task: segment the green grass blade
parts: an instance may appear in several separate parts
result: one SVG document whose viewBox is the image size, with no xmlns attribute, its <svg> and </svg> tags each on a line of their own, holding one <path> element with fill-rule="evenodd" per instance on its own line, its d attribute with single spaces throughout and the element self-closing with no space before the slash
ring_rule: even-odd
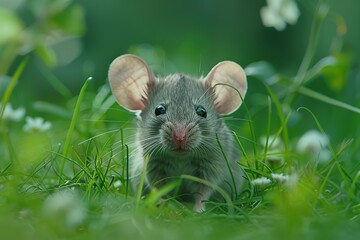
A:
<svg viewBox="0 0 360 240">
<path fill-rule="evenodd" d="M 247 161 L 249 160 L 246 152 L 244 147 L 241 142 L 235 131 L 232 131 L 233 135 L 234 136 L 237 143 L 240 148 L 242 153 L 243 153 L 244 157 Z"/>
<path fill-rule="evenodd" d="M 287 121 L 285 117 L 279 100 L 277 97 L 267 84 L 264 83 L 264 85 L 270 95 L 270 96 L 274 103 L 278 113 L 278 115 L 280 119 L 281 125 L 283 129 L 283 138 L 285 149 L 286 153 L 287 152 L 289 148 L 288 145 L 288 140 L 289 142 L 288 136 Z"/>
<path fill-rule="evenodd" d="M 324 95 L 305 87 L 300 87 L 302 88 L 299 88 L 298 92 L 309 97 L 313 98 L 331 105 L 347 110 L 355 113 L 360 114 L 360 108 L 356 107 L 329 97 Z"/>
<path fill-rule="evenodd" d="M 232 201 L 229 195 L 222 189 L 220 187 L 205 180 L 194 176 L 188 175 L 181 175 L 180 178 L 185 179 L 192 180 L 192 181 L 200 183 L 207 186 L 211 188 L 215 191 L 219 193 L 225 200 L 225 201 L 227 204 L 228 208 L 228 212 L 230 215 L 234 214 L 234 206 Z"/>
<path fill-rule="evenodd" d="M 0 117 L 0 126 L 2 126 L 3 116 L 5 109 L 5 107 L 9 100 L 15 86 L 19 78 L 28 62 L 28 58 L 26 58 L 20 63 L 19 67 L 16 70 L 4 94 L 4 95 L 1 100 Z"/>
<path fill-rule="evenodd" d="M 359 171 L 354 178 L 351 184 L 348 196 L 348 203 L 350 203 L 356 196 L 356 190 L 358 183 L 360 179 L 360 169 Z"/>
<path fill-rule="evenodd" d="M 216 87 L 218 85 L 222 85 L 227 86 L 231 88 L 236 91 L 241 99 L 242 103 L 240 104 L 243 105 L 248 119 L 250 131 L 253 139 L 253 147 L 254 155 L 257 156 L 256 139 L 255 133 L 253 125 L 253 122 L 251 117 L 250 112 L 243 97 L 239 91 L 237 89 L 230 85 L 222 83 L 218 83 L 213 87 Z"/>
<path fill-rule="evenodd" d="M 140 182 L 137 190 L 136 199 L 136 209 L 138 209 L 140 202 L 142 194 L 143 186 L 144 188 L 146 174 L 148 161 L 149 161 L 149 157 L 148 154 L 145 158 L 144 162 L 143 173 L 142 171 Z"/>
<path fill-rule="evenodd" d="M 121 152 L 122 168 L 122 178 L 124 178 L 125 174 L 125 164 L 126 166 L 125 159 L 125 148 L 124 141 L 123 128 L 121 128 L 120 131 L 121 148 Z"/>
<path fill-rule="evenodd" d="M 328 172 L 324 178 L 318 191 L 317 194 L 316 199 L 315 197 L 313 205 L 316 206 L 318 201 L 320 197 L 320 196 L 324 190 L 326 184 L 329 180 L 330 176 L 333 171 L 334 167 L 336 166 L 336 162 L 332 164 L 331 167 Z"/>
<path fill-rule="evenodd" d="M 236 186 L 236 184 L 233 174 L 229 161 L 226 155 L 220 142 L 217 133 L 216 136 L 217 143 L 220 148 L 220 150 L 226 162 L 228 170 L 230 174 L 232 181 L 234 189 L 235 196 L 235 200 L 237 198 L 237 194 L 238 194 Z"/>
<path fill-rule="evenodd" d="M 271 115 L 272 111 L 271 104 L 271 100 L 269 96 L 268 98 L 268 113 L 267 130 L 266 139 L 264 148 L 263 159 L 263 163 L 265 163 L 266 159 L 266 157 L 268 150 L 269 139 L 271 127 Z M 275 140 L 275 139 L 276 138 L 272 139 Z"/>
<path fill-rule="evenodd" d="M 316 124 L 318 128 L 323 135 L 324 136 L 326 136 L 326 134 L 317 118 L 316 117 L 312 112 L 312 111 L 305 107 L 301 107 L 297 109 L 297 111 L 301 110 L 305 110 L 309 113 L 310 113 Z M 333 157 L 337 159 L 337 157 L 333 148 L 331 144 L 329 142 L 328 146 L 331 153 Z"/>
<path fill-rule="evenodd" d="M 181 179 L 177 180 L 179 181 L 175 181 L 165 185 L 165 186 L 160 188 L 155 191 L 152 191 L 147 198 L 145 202 L 146 205 L 151 206 L 156 205 L 162 197 L 169 193 L 173 190 L 177 188 L 181 183 Z"/>
<path fill-rule="evenodd" d="M 125 144 L 126 150 L 126 194 L 125 192 L 126 196 L 126 200 L 128 198 L 129 190 L 129 149 L 128 145 Z"/>
<path fill-rule="evenodd" d="M 75 126 L 80 108 L 80 105 L 82 100 L 84 96 L 84 94 L 90 80 L 92 80 L 92 78 L 90 76 L 85 82 L 81 89 L 78 99 L 76 103 L 75 107 L 71 121 L 70 125 L 65 142 L 63 152 L 63 156 L 60 167 L 60 173 L 59 171 L 60 176 L 62 176 L 65 164 L 65 161 L 68 155 L 68 153 L 70 146 L 71 141 Z"/>
</svg>

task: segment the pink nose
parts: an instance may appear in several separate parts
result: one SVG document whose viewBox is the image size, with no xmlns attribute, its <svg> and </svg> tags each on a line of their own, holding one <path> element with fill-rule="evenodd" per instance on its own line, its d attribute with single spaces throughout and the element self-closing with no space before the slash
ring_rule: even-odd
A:
<svg viewBox="0 0 360 240">
<path fill-rule="evenodd" d="M 181 142 L 185 140 L 186 140 L 186 127 L 182 124 L 175 124 L 173 131 L 173 139 L 177 142 Z"/>
<path fill-rule="evenodd" d="M 177 141 L 184 141 L 185 139 L 185 133 L 181 132 L 182 133 L 174 133 L 174 139 Z"/>
</svg>

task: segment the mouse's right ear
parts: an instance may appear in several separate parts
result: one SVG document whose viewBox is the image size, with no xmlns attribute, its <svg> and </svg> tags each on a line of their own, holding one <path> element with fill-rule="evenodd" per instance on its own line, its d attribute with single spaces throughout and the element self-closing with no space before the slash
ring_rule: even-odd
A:
<svg viewBox="0 0 360 240">
<path fill-rule="evenodd" d="M 245 72 L 240 65 L 234 62 L 230 61 L 224 61 L 217 64 L 210 72 L 205 79 L 205 83 L 207 87 L 211 88 L 213 92 L 213 98 L 216 109 L 218 113 L 223 115 L 230 114 L 235 111 L 239 108 L 245 96 L 247 89 L 247 81 Z M 239 95 L 240 92 L 241 98 Z"/>
<path fill-rule="evenodd" d="M 126 109 L 132 111 L 141 111 L 145 109 L 146 102 L 148 101 L 149 95 L 155 83 L 155 76 L 143 60 L 136 56 L 128 54 L 121 56 L 117 58 L 112 62 L 110 66 L 108 75 L 109 81 L 113 95 L 119 104 Z"/>
</svg>

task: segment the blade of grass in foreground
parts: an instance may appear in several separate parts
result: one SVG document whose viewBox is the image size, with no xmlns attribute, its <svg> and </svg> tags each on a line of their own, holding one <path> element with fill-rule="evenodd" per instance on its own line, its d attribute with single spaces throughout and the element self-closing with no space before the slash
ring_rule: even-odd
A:
<svg viewBox="0 0 360 240">
<path fill-rule="evenodd" d="M 233 189 L 235 193 L 235 199 L 237 198 L 237 194 L 238 194 L 236 187 L 236 185 L 232 170 L 231 168 L 227 157 L 222 146 L 217 134 L 216 133 L 216 137 L 217 143 L 220 148 L 220 150 L 226 162 L 228 170 L 230 174 L 232 180 L 233 188 L 235 189 Z"/>
<path fill-rule="evenodd" d="M 139 182 L 138 190 L 136 196 L 136 209 L 138 209 L 140 202 L 142 194 L 143 186 L 144 186 L 146 173 L 147 165 L 149 158 L 148 154 L 145 158 L 144 163 L 143 171 L 141 175 L 140 184 Z"/>
<path fill-rule="evenodd" d="M 318 100 L 337 107 L 359 114 L 360 114 L 360 108 L 358 108 L 354 106 L 348 104 L 329 97 L 324 95 L 305 87 L 300 87 L 302 88 L 299 88 L 298 92 L 309 97 L 311 97 Z"/>
<path fill-rule="evenodd" d="M 0 127 L 2 124 L 2 119 L 5 109 L 6 104 L 7 104 L 9 99 L 16 84 L 26 65 L 27 65 L 28 59 L 29 58 L 25 58 L 20 64 L 18 68 L 16 70 L 13 77 L 12 78 L 1 100 L 0 117 Z"/>
<path fill-rule="evenodd" d="M 80 107 L 80 105 L 84 95 L 84 93 L 90 80 L 92 80 L 92 77 L 89 77 L 85 82 L 81 90 L 77 101 L 75 107 L 71 121 L 70 125 L 65 142 L 63 152 L 63 157 L 61 162 L 59 175 L 62 176 L 64 168 L 66 158 L 67 158 L 68 153 L 72 137 L 77 119 Z M 61 178 L 59 178 L 59 181 L 61 181 Z"/>
<path fill-rule="evenodd" d="M 189 175 L 181 175 L 180 178 L 190 180 L 195 182 L 200 183 L 207 186 L 211 188 L 215 191 L 219 193 L 224 199 L 228 207 L 228 211 L 229 215 L 233 215 L 234 213 L 234 206 L 232 201 L 230 197 L 223 189 L 218 186 L 207 181 L 203 179 Z"/>
<path fill-rule="evenodd" d="M 268 85 L 264 83 L 264 85 L 270 95 L 270 96 L 274 103 L 278 113 L 278 115 L 280 119 L 282 128 L 283 128 L 283 138 L 285 149 L 285 150 L 287 153 L 289 148 L 288 144 L 289 140 L 288 135 L 287 122 L 279 100 L 278 98 Z"/>
</svg>

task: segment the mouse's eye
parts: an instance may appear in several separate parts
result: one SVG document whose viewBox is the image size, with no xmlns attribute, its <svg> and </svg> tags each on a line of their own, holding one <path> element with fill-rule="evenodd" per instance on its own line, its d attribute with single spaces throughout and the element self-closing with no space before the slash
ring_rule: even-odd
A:
<svg viewBox="0 0 360 240">
<path fill-rule="evenodd" d="M 207 112 L 205 108 L 202 106 L 200 105 L 196 107 L 196 112 L 198 116 L 205 118 L 207 117 Z"/>
<path fill-rule="evenodd" d="M 158 105 L 155 109 L 155 114 L 156 116 L 161 115 L 166 113 L 166 106 L 165 108 L 164 104 L 162 104 Z"/>
</svg>

